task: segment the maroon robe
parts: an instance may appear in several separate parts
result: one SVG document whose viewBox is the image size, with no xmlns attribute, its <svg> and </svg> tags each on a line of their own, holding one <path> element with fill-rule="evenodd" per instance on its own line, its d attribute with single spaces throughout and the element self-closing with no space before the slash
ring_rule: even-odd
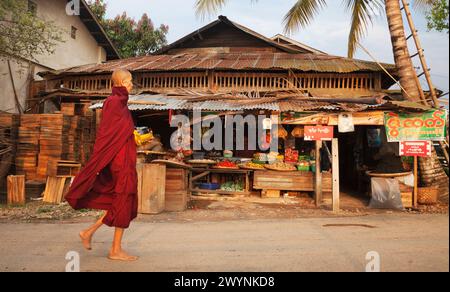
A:
<svg viewBox="0 0 450 292">
<path fill-rule="evenodd" d="M 68 193 L 65 198 L 74 209 L 95 209 L 108 211 L 102 223 L 112 227 L 128 228 L 131 221 L 137 217 L 138 200 L 137 196 L 136 147 L 134 136 L 134 123 L 128 107 L 128 93 L 125 87 L 113 87 L 112 96 L 108 97 L 103 106 L 102 117 L 92 155 L 89 161 L 73 182 Z"/>
</svg>

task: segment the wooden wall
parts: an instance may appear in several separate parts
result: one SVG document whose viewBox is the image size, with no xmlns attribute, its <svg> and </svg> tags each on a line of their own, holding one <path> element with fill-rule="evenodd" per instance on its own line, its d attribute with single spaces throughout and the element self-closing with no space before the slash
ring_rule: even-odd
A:
<svg viewBox="0 0 450 292">
<path fill-rule="evenodd" d="M 252 72 L 230 72 L 214 71 L 208 72 L 204 71 L 202 72 L 170 72 L 138 73 L 134 74 L 135 82 L 139 84 L 141 90 L 164 92 L 171 91 L 178 88 L 185 88 L 202 91 L 208 89 L 218 91 L 246 91 L 253 90 L 262 91 L 296 89 L 309 90 L 307 89 L 322 90 L 333 94 L 340 93 L 348 93 L 358 91 L 382 91 L 382 86 L 381 75 L 378 73 L 346 73 L 342 74 L 338 73 L 294 73 L 282 72 L 274 73 Z M 77 90 L 101 92 L 110 92 L 111 88 L 110 75 L 98 75 L 94 76 L 88 76 L 66 77 L 63 82 L 65 88 Z"/>
</svg>

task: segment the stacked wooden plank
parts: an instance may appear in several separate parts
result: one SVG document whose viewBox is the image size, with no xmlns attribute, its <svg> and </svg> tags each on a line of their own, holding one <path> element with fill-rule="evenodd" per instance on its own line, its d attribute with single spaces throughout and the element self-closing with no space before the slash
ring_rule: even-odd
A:
<svg viewBox="0 0 450 292">
<path fill-rule="evenodd" d="M 75 103 L 61 103 L 61 112 L 63 115 L 70 116 L 74 116 L 75 114 Z"/>
<path fill-rule="evenodd" d="M 87 116 L 81 118 L 80 139 L 80 162 L 84 165 L 88 161 L 93 150 L 94 142 L 95 144 L 96 131 L 95 120 L 95 116 Z"/>
<path fill-rule="evenodd" d="M 59 114 L 45 114 L 41 116 L 40 139 L 39 143 L 40 147 L 37 174 L 38 179 L 45 179 L 47 176 L 49 161 L 52 160 L 60 160 L 64 157 L 67 157 L 69 149 L 67 133 L 68 133 L 70 126 L 70 117 Z"/>
<path fill-rule="evenodd" d="M 67 140 L 67 144 L 68 150 L 65 156 L 62 157 L 62 159 L 67 160 L 76 161 L 80 161 L 80 146 L 82 145 L 81 136 L 81 126 L 80 128 L 81 121 L 81 117 L 77 116 L 72 116 L 74 117 L 70 117 L 70 125 L 68 129 L 67 133 L 64 133 L 64 136 Z"/>
<path fill-rule="evenodd" d="M 25 175 L 27 180 L 33 180 L 37 179 L 37 172 L 39 149 L 40 127 L 40 121 L 41 115 L 33 114 L 29 114 L 27 115 L 22 115 L 20 118 L 20 126 L 18 132 L 18 138 L 16 158 L 16 173 L 18 174 Z"/>
<path fill-rule="evenodd" d="M 0 141 L 5 140 L 12 141 L 16 139 L 17 137 L 17 129 L 19 125 L 20 121 L 18 115 L 10 114 L 0 114 Z"/>
<path fill-rule="evenodd" d="M 0 114 L 0 190 L 7 184 L 5 178 L 9 173 L 13 164 L 16 151 L 17 131 L 18 131 L 19 119 L 18 115 L 8 114 Z"/>
</svg>

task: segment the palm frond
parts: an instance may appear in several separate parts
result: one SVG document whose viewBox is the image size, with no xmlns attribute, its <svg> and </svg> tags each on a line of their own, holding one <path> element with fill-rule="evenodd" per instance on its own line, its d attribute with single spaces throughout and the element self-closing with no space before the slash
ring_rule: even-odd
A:
<svg viewBox="0 0 450 292">
<path fill-rule="evenodd" d="M 285 27 L 285 34 L 291 34 L 296 31 L 300 27 L 305 27 L 311 23 L 311 22 L 323 7 L 324 8 L 327 4 L 325 0 L 298 0 L 295 5 L 291 8 L 285 17 L 283 22 Z"/>
<path fill-rule="evenodd" d="M 345 0 L 346 9 L 351 13 L 351 24 L 348 41 L 348 57 L 352 59 L 357 49 L 357 45 L 367 32 L 368 25 L 373 23 L 373 17 L 381 12 L 383 7 L 383 2 L 380 0 Z"/>
<path fill-rule="evenodd" d="M 199 17 L 204 18 L 209 15 L 215 14 L 216 13 L 226 4 L 227 0 L 197 0 L 195 5 L 196 11 L 196 15 Z"/>
<path fill-rule="evenodd" d="M 425 11 L 434 5 L 434 3 L 438 2 L 438 0 L 414 0 L 413 6 L 416 10 L 421 11 Z"/>
<path fill-rule="evenodd" d="M 217 14 L 218 11 L 225 6 L 228 1 L 229 0 L 197 0 L 195 5 L 196 13 L 197 17 L 199 17 L 203 19 L 207 16 Z M 251 0 L 251 3 L 259 1 L 257 0 Z"/>
</svg>

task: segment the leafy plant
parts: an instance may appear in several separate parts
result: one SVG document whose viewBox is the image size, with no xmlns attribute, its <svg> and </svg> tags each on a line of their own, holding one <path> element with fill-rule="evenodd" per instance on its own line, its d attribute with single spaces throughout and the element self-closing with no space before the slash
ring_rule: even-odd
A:
<svg viewBox="0 0 450 292">
<path fill-rule="evenodd" d="M 34 12 L 29 10 L 28 2 L 23 0 L 0 0 L 0 59 L 22 59 L 35 61 L 39 55 L 52 54 L 57 44 L 63 41 L 62 35 L 63 31 L 52 22 L 43 19 L 36 16 Z"/>
<path fill-rule="evenodd" d="M 139 21 L 136 21 L 130 17 L 125 12 L 121 15 L 117 15 L 115 18 L 111 19 L 106 18 L 107 5 L 104 0 L 91 0 L 89 4 L 92 10 L 97 17 L 104 28 L 107 34 L 119 51 L 120 55 L 125 58 L 129 57 L 149 55 L 168 43 L 166 37 L 169 29 L 168 26 L 162 24 L 159 28 L 155 28 L 153 22 L 145 12 Z"/>
</svg>

